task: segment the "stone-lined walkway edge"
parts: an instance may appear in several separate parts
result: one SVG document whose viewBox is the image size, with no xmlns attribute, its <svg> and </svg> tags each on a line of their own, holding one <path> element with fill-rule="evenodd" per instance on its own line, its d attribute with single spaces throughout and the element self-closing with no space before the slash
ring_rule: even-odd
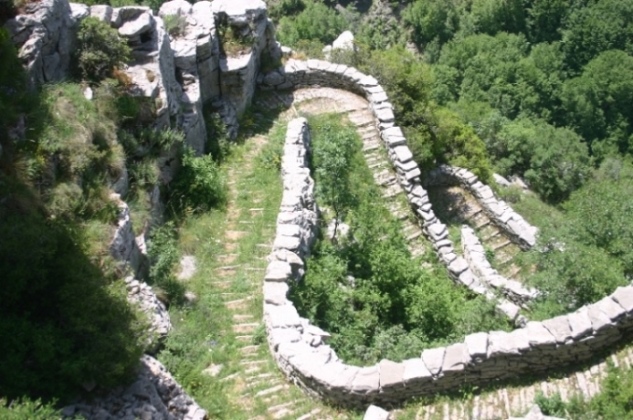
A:
<svg viewBox="0 0 633 420">
<path fill-rule="evenodd" d="M 424 350 L 420 357 L 397 363 L 386 360 L 372 366 L 360 367 L 344 364 L 324 341 L 328 334 L 299 316 L 293 304 L 285 298 L 289 285 L 303 275 L 305 258 L 314 239 L 316 212 L 313 194 L 314 186 L 307 167 L 309 136 L 305 120 L 299 119 L 290 123 L 283 156 L 284 191 L 273 252 L 264 281 L 264 317 L 271 350 L 279 366 L 291 380 L 308 391 L 336 404 L 347 406 L 364 407 L 371 403 L 391 404 L 401 402 L 414 396 L 430 395 L 443 391 L 455 390 L 467 384 L 481 384 L 495 380 L 513 378 L 522 374 L 540 372 L 588 359 L 595 353 L 607 349 L 633 329 L 633 287 L 620 287 L 611 295 L 571 313 L 540 322 L 528 322 L 526 327 L 509 332 L 494 331 L 471 334 L 464 341 L 447 346 Z M 420 170 L 413 159 L 401 129 L 396 126 L 392 107 L 383 89 L 373 77 L 364 75 L 354 68 L 317 60 L 302 61 L 290 60 L 283 69 L 260 77 L 262 87 L 287 89 L 317 85 L 344 89 L 364 96 L 371 104 L 383 140 L 398 174 L 398 181 L 406 191 L 409 202 L 414 210 L 423 220 L 423 228 L 453 277 L 465 284 L 463 273 L 469 273 L 467 261 L 451 252 L 441 253 L 443 248 L 452 247 L 444 225 L 435 217 L 426 192 L 419 183 Z"/>
</svg>

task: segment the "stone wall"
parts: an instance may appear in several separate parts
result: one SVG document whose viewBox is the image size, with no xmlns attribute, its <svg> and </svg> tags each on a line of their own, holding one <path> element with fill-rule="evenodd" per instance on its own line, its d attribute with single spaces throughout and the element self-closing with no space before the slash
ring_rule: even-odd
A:
<svg viewBox="0 0 633 420">
<path fill-rule="evenodd" d="M 485 249 L 476 235 L 474 230 L 467 226 L 462 226 L 461 231 L 461 244 L 464 258 L 465 258 L 474 274 L 484 283 L 491 286 L 507 297 L 513 302 L 522 306 L 534 299 L 539 295 L 538 291 L 524 286 L 519 282 L 515 280 L 506 278 L 499 274 L 490 264 L 486 256 Z"/>
<path fill-rule="evenodd" d="M 431 171 L 425 180 L 425 186 L 446 184 L 453 185 L 457 184 L 472 194 L 477 200 L 488 217 L 498 226 L 518 245 L 525 250 L 529 249 L 535 245 L 538 229 L 530 224 L 520 215 L 513 210 L 508 204 L 501 200 L 497 199 L 493 191 L 489 186 L 484 184 L 470 170 L 445 165 L 441 165 Z"/>
<path fill-rule="evenodd" d="M 284 172 L 284 197 L 281 206 L 275 247 L 264 281 L 264 314 L 271 351 L 280 367 L 290 379 L 311 393 L 336 404 L 363 408 L 372 403 L 389 404 L 402 402 L 412 397 L 459 389 L 466 384 L 477 385 L 530 373 L 543 372 L 588 359 L 598 352 L 603 351 L 633 331 L 633 286 L 620 287 L 610 296 L 567 315 L 560 316 L 541 322 L 528 322 L 526 326 L 510 332 L 492 331 L 468 335 L 463 341 L 448 346 L 424 350 L 419 357 L 397 363 L 385 360 L 372 366 L 361 367 L 344 364 L 326 343 L 328 335 L 301 317 L 286 296 L 289 286 L 301 276 L 314 222 L 313 185 L 305 165 L 306 147 L 297 146 L 301 139 L 307 144 L 304 121 L 291 123 L 284 151 L 284 162 L 293 162 L 299 182 L 292 182 L 294 172 Z M 324 86 L 346 89 L 363 95 L 370 102 L 382 137 L 413 210 L 420 216 L 425 231 L 438 251 L 447 243 L 445 228 L 435 217 L 427 195 L 419 181 L 420 170 L 414 162 L 401 130 L 395 125 L 393 111 L 386 94 L 375 79 L 346 66 L 313 60 L 302 62 L 290 60 L 284 68 L 258 78 L 264 88 L 288 89 L 301 86 Z M 449 271 L 458 277 L 469 269 L 466 261 L 457 257 L 448 265 Z"/>
</svg>

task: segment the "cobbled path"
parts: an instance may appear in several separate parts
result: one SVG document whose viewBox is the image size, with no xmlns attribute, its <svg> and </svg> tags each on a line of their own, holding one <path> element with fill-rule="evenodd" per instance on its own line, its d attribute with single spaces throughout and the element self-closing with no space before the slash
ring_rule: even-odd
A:
<svg viewBox="0 0 633 420">
<path fill-rule="evenodd" d="M 253 344 L 257 331 L 261 324 L 261 313 L 256 317 L 248 309 L 253 302 L 261 303 L 261 279 L 266 265 L 265 258 L 271 248 L 271 243 L 260 244 L 261 252 L 248 267 L 231 264 L 239 251 L 237 241 L 244 235 L 248 235 L 247 222 L 257 217 L 259 210 L 255 201 L 248 215 L 229 211 L 229 228 L 225 236 L 225 265 L 218 270 L 228 278 L 217 282 L 230 282 L 246 270 L 253 274 L 246 293 L 226 293 L 225 304 L 233 314 L 233 330 L 243 345 L 239 349 L 242 355 L 240 371 L 222 380 L 232 380 L 236 388 L 241 390 L 239 403 L 246 407 L 265 406 L 266 414 L 252 417 L 258 419 L 315 419 L 348 418 L 348 416 L 304 395 L 293 385 L 287 382 L 275 365 L 265 344 Z M 363 141 L 363 152 L 376 182 L 382 188 L 382 195 L 392 212 L 401 222 L 413 255 L 424 255 L 428 246 L 417 223 L 412 218 L 402 190 L 396 182 L 394 173 L 387 160 L 367 102 L 362 98 L 349 92 L 327 88 L 305 88 L 289 93 L 267 93 L 256 98 L 256 104 L 267 109 L 285 109 L 278 119 L 283 123 L 300 114 L 340 113 L 345 115 L 356 127 Z M 537 395 L 551 396 L 557 393 L 566 401 L 575 396 L 587 399 L 599 392 L 601 379 L 607 374 L 607 359 L 616 367 L 630 368 L 633 363 L 633 345 L 621 350 L 583 370 L 516 386 L 511 385 L 460 398 L 425 405 L 417 404 L 393 411 L 395 418 L 436 419 L 501 419 L 524 414 L 532 406 Z M 492 239 L 500 237 L 497 250 L 508 247 L 504 236 L 496 232 L 480 209 L 471 204 L 466 215 L 481 237 L 490 244 Z M 247 162 L 256 156 L 267 139 L 258 138 L 259 145 L 252 148 L 245 160 Z M 229 207 L 238 193 L 235 185 L 231 185 Z M 274 226 L 270 226 L 270 239 L 274 237 Z M 239 171 L 250 170 L 247 165 Z M 229 173 L 229 180 L 236 174 Z"/>
</svg>

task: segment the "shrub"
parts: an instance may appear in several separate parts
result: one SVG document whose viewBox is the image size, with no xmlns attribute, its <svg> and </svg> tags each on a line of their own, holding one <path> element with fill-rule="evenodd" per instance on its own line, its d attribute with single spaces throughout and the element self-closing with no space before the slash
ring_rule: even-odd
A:
<svg viewBox="0 0 633 420">
<path fill-rule="evenodd" d="M 206 155 L 197 157 L 191 149 L 187 148 L 183 155 L 181 167 L 172 183 L 169 201 L 175 211 L 180 212 L 186 210 L 196 212 L 202 212 L 211 209 L 212 207 L 225 204 L 226 198 L 226 185 L 223 174 L 217 164 L 210 155 Z"/>
<path fill-rule="evenodd" d="M 277 35 L 280 42 L 285 45 L 294 46 L 299 40 L 317 40 L 324 44 L 328 44 L 334 41 L 340 33 L 344 31 L 346 27 L 346 21 L 338 12 L 328 7 L 319 1 L 312 0 L 307 2 L 305 9 L 295 16 L 290 17 L 286 16 L 282 17 L 279 23 Z"/>
<path fill-rule="evenodd" d="M 77 36 L 77 56 L 79 69 L 83 78 L 95 82 L 102 80 L 111 75 L 114 68 L 119 66 L 129 60 L 131 52 L 124 39 L 119 36 L 117 31 L 104 22 L 95 17 L 89 17 L 82 20 L 79 29 Z"/>
<path fill-rule="evenodd" d="M 54 403 L 45 404 L 38 400 L 30 400 L 26 398 L 22 398 L 8 403 L 4 399 L 0 399 L 0 418 L 7 420 L 20 420 L 28 418 L 34 420 L 46 420 L 58 417 L 58 410 L 54 408 Z"/>
<path fill-rule="evenodd" d="M 25 194 L 23 189 L 0 175 L 0 193 L 7 198 L 0 206 L 0 270 L 3 274 L 0 292 L 0 334 L 5 338 L 0 344 L 0 395 L 12 398 L 25 395 L 47 399 L 56 398 L 63 400 L 79 392 L 83 383 L 93 382 L 105 388 L 118 385 L 129 378 L 138 364 L 144 341 L 143 327 L 127 303 L 125 289 L 121 282 L 111 283 L 88 252 L 89 244 L 76 225 L 70 228 L 64 224 L 46 217 L 36 199 Z"/>
<path fill-rule="evenodd" d="M 186 17 L 177 14 L 175 15 L 167 15 L 162 18 L 164 22 L 166 31 L 168 32 L 170 36 L 175 37 L 184 35 L 187 25 L 187 21 Z"/>
</svg>

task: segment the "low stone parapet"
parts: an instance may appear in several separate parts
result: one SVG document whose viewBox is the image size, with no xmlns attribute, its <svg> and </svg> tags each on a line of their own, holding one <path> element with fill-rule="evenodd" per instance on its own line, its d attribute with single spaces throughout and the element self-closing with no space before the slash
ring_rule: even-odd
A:
<svg viewBox="0 0 633 420">
<path fill-rule="evenodd" d="M 498 199 L 491 188 L 480 181 L 477 176 L 470 171 L 466 169 L 445 165 L 441 165 L 431 171 L 425 181 L 425 186 L 446 184 L 451 185 L 458 184 L 473 195 L 480 204 L 488 217 L 508 235 L 510 239 L 518 245 L 524 250 L 530 249 L 536 244 L 536 240 L 538 229 L 527 222 L 522 216 L 517 213 L 506 203 L 502 200 Z"/>
<path fill-rule="evenodd" d="M 535 289 L 527 288 L 517 281 L 512 279 L 508 279 L 499 274 L 490 264 L 486 256 L 485 250 L 474 230 L 467 226 L 462 226 L 461 231 L 461 243 L 463 255 L 473 272 L 481 281 L 497 290 L 507 297 L 513 302 L 520 305 L 524 305 L 538 296 L 539 292 Z"/>
<path fill-rule="evenodd" d="M 371 366 L 362 367 L 349 365 L 341 361 L 327 342 L 328 334 L 299 316 L 292 302 L 287 299 L 288 288 L 302 276 L 316 224 L 316 209 L 313 195 L 314 187 L 307 164 L 309 140 L 306 121 L 299 119 L 290 123 L 283 160 L 284 190 L 274 248 L 264 280 L 264 319 L 271 351 L 279 366 L 291 380 L 312 394 L 339 405 L 365 408 L 372 403 L 388 405 L 402 402 L 410 398 L 456 390 L 465 385 L 480 385 L 521 375 L 543 372 L 588 359 L 593 355 L 608 348 L 633 330 L 633 286 L 620 287 L 611 295 L 571 313 L 540 322 L 528 322 L 525 327 L 510 332 L 494 331 L 470 334 L 462 341 L 447 346 L 423 350 L 420 356 L 397 363 L 385 360 Z M 381 135 L 413 210 L 419 215 L 425 232 L 443 261 L 447 261 L 449 272 L 463 283 L 472 284 L 476 281 L 465 260 L 454 253 L 444 225 L 438 221 L 419 179 L 420 171 L 413 160 L 402 131 L 395 124 L 392 108 L 385 93 L 375 79 L 347 66 L 312 60 L 305 62 L 290 60 L 283 69 L 258 78 L 266 88 L 289 89 L 304 86 L 320 86 L 340 88 L 362 94 L 371 103 Z"/>
</svg>

